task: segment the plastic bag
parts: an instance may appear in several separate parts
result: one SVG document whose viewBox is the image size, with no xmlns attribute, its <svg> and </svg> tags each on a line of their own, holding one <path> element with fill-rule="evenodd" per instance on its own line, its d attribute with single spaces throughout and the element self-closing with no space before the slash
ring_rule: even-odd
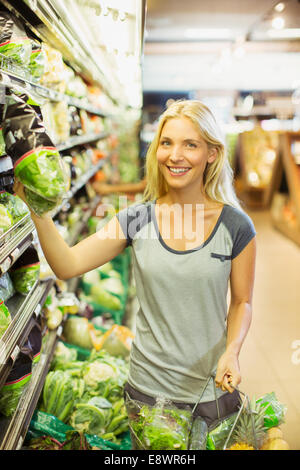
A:
<svg viewBox="0 0 300 470">
<path fill-rule="evenodd" d="M 0 129 L 0 158 L 2 155 L 6 155 L 5 147 L 5 143 L 2 130 L 2 126 Z M 1 123 L 1 119 L 0 121 Z"/>
<path fill-rule="evenodd" d="M 237 415 L 236 412 L 229 417 L 221 422 L 218 426 L 208 433 L 207 440 L 207 450 L 223 450 L 224 445 L 231 430 Z M 232 440 L 228 441 L 228 446 L 232 445 Z"/>
<path fill-rule="evenodd" d="M 1 299 L 5 302 L 11 297 L 12 297 L 15 291 L 10 277 L 8 273 L 4 273 L 0 278 L 0 299 Z"/>
<path fill-rule="evenodd" d="M 29 38 L 27 37 L 23 27 L 16 17 L 7 12 L 2 11 L 0 14 L 0 53 L 4 55 L 10 59 L 22 65 L 27 65 L 29 61 L 31 52 L 31 43 Z"/>
<path fill-rule="evenodd" d="M 279 402 L 274 392 L 266 394 L 261 398 L 255 401 L 263 406 L 270 405 L 265 408 L 265 412 L 264 425 L 267 429 L 275 426 L 279 426 L 280 424 L 284 423 L 284 418 L 287 410 L 286 406 Z"/>
<path fill-rule="evenodd" d="M 31 41 L 32 49 L 28 66 L 32 79 L 37 82 L 40 80 L 44 72 L 45 64 L 45 54 L 43 50 L 42 51 L 42 46 L 41 44 L 34 41 Z"/>
<path fill-rule="evenodd" d="M 36 108 L 27 103 L 29 99 L 27 95 L 19 95 L 12 93 L 8 96 L 7 105 L 3 127 L 6 149 L 14 163 L 14 174 L 21 182 L 25 187 L 25 195 L 28 203 L 31 208 L 38 216 L 50 211 L 60 204 L 68 186 L 68 179 L 62 159 L 47 133 L 43 123 Z"/>
<path fill-rule="evenodd" d="M 0 236 L 12 227 L 13 223 L 13 218 L 11 214 L 7 208 L 2 204 L 0 204 Z"/>
<path fill-rule="evenodd" d="M 10 313 L 3 300 L 1 298 L 0 301 L 0 339 L 8 327 L 11 322 L 11 317 Z"/>
<path fill-rule="evenodd" d="M 9 212 L 13 219 L 14 224 L 15 223 L 29 213 L 29 210 L 27 206 L 17 195 L 13 195 L 5 191 L 0 191 L 0 204 L 5 206 Z"/>
<path fill-rule="evenodd" d="M 200 415 L 193 420 L 192 427 L 190 434 L 189 441 L 189 450 L 206 450 L 207 443 L 208 429 L 207 423 L 204 420 Z"/>
<path fill-rule="evenodd" d="M 187 450 L 189 443 L 189 436 L 192 424 L 192 412 L 190 408 L 184 409 L 177 408 L 168 400 L 163 397 L 157 399 L 155 405 L 151 406 L 132 399 L 126 393 L 126 407 L 128 414 L 129 423 L 133 444 L 135 449 L 144 450 Z"/>
<path fill-rule="evenodd" d="M 10 271 L 11 278 L 15 289 L 19 294 L 27 295 L 30 291 L 36 282 L 39 278 L 40 263 L 39 260 L 38 255 L 34 247 L 31 245 L 18 259 L 12 267 Z"/>
<path fill-rule="evenodd" d="M 63 61 L 61 52 L 60 52 L 44 43 L 42 45 L 42 49 L 45 55 L 45 63 L 44 72 L 41 78 L 40 83 L 44 86 L 51 88 L 57 91 L 57 92 L 64 93 L 66 89 L 66 78 L 65 69 Z"/>
<path fill-rule="evenodd" d="M 101 337 L 100 344 L 100 349 L 105 351 L 114 356 L 121 356 L 125 358 L 129 355 L 133 339 L 134 339 L 134 334 L 126 326 L 115 325 Z"/>
<path fill-rule="evenodd" d="M 18 405 L 21 396 L 31 378 L 32 372 L 32 364 L 38 362 L 42 343 L 42 338 L 40 325 L 36 322 L 35 323 L 31 330 L 25 343 L 21 348 L 21 350 L 10 372 L 5 384 L 0 391 L 0 412 L 7 417 L 12 416 Z"/>
</svg>

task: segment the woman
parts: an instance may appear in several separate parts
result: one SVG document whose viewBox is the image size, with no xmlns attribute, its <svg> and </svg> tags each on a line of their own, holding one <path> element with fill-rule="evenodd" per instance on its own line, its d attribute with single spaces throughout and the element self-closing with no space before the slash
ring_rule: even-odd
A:
<svg viewBox="0 0 300 470">
<path fill-rule="evenodd" d="M 128 245 L 132 245 L 133 263 L 140 309 L 137 316 L 136 336 L 132 347 L 128 382 L 125 388 L 128 397 L 144 403 L 154 404 L 155 398 L 162 395 L 180 406 L 193 405 L 202 397 L 194 415 L 201 415 L 209 425 L 219 416 L 224 417 L 236 410 L 239 403 L 236 387 L 241 381 L 238 356 L 250 325 L 255 259 L 255 230 L 249 217 L 241 210 L 232 186 L 232 175 L 218 127 L 210 110 L 199 101 L 180 101 L 174 103 L 162 114 L 154 140 L 148 150 L 146 164 L 147 183 L 144 201 L 121 211 L 100 231 L 71 248 L 67 246 L 57 231 L 50 217 L 33 217 L 44 253 L 52 269 L 59 278 L 66 279 L 79 275 L 107 262 L 120 253 Z M 231 297 L 227 313 L 227 293 L 229 280 Z"/>
</svg>

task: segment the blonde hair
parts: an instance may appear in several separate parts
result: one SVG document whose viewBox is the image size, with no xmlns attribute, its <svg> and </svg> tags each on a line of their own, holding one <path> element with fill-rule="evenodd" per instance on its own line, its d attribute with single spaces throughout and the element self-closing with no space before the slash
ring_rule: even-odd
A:
<svg viewBox="0 0 300 470">
<path fill-rule="evenodd" d="M 241 207 L 233 187 L 233 172 L 228 160 L 224 141 L 218 125 L 212 113 L 208 107 L 198 100 L 179 100 L 170 105 L 160 117 L 158 127 L 153 140 L 149 147 L 146 157 L 146 174 L 147 184 L 144 193 L 144 201 L 147 201 L 159 198 L 168 192 L 168 187 L 166 182 L 160 171 L 156 155 L 161 134 L 164 124 L 170 119 L 184 117 L 188 118 L 196 125 L 209 148 L 214 148 L 217 153 L 217 157 L 212 163 L 208 163 L 203 176 L 203 181 L 204 191 L 207 197 L 214 201 L 230 205 L 241 210 Z"/>
</svg>

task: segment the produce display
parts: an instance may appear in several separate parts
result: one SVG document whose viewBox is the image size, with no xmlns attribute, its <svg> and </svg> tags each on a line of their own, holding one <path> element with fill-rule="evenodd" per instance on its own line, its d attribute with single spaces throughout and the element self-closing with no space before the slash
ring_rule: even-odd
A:
<svg viewBox="0 0 300 470">
<path fill-rule="evenodd" d="M 4 273 L 0 278 L 0 299 L 2 299 L 5 303 L 15 292 L 15 290 L 11 279 L 8 273 Z"/>
<path fill-rule="evenodd" d="M 27 36 L 23 27 L 16 17 L 7 12 L 1 11 L 0 14 L 0 53 L 4 55 L 15 62 L 19 64 L 26 65 L 29 63 L 31 51 L 31 41 Z"/>
<path fill-rule="evenodd" d="M 118 441 L 118 436 L 128 430 L 128 422 L 123 399 L 123 386 L 127 378 L 129 364 L 119 357 L 114 357 L 103 351 L 99 352 L 93 350 L 87 360 L 81 361 L 76 360 L 77 354 L 75 348 L 66 354 L 65 347 L 61 344 L 54 354 L 51 370 L 46 377 L 42 395 L 41 411 L 54 415 L 60 420 L 70 425 L 79 432 L 95 435 L 114 442 Z"/>
<path fill-rule="evenodd" d="M 28 207 L 27 206 L 17 195 L 13 195 L 5 191 L 0 191 L 0 207 L 3 206 L 6 208 L 12 219 L 13 223 L 17 222 L 29 213 Z"/>
</svg>

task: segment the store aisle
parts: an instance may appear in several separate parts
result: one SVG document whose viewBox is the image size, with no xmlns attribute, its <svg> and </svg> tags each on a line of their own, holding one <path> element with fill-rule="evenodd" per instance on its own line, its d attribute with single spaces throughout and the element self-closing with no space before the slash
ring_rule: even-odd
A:
<svg viewBox="0 0 300 470">
<path fill-rule="evenodd" d="M 282 427 L 284 438 L 293 450 L 300 450 L 300 444 L 300 352 L 300 248 L 272 227 L 269 211 L 249 213 L 255 225 L 257 232 L 257 253 L 256 276 L 253 304 L 253 321 L 249 332 L 240 355 L 240 363 L 242 375 L 242 382 L 239 387 L 251 396 L 255 395 L 257 398 L 265 393 L 274 391 L 281 402 L 287 405 L 286 423 Z M 293 349 L 293 345 L 298 339 L 298 348 Z"/>
</svg>

